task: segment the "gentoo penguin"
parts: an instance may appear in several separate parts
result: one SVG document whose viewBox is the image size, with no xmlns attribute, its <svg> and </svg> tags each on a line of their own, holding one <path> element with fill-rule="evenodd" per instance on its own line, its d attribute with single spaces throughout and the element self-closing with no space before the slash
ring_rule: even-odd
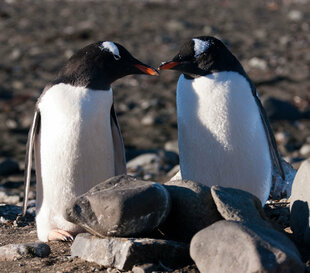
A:
<svg viewBox="0 0 310 273">
<path fill-rule="evenodd" d="M 275 163 L 284 178 L 284 173 L 274 137 L 269 122 L 254 85 L 237 59 L 220 40 L 213 37 L 202 36 L 191 39 L 184 44 L 177 55 L 170 61 L 162 63 L 159 68 L 161 70 L 170 69 L 179 71 L 183 73 L 178 80 L 177 91 L 178 141 L 179 145 L 181 177 L 211 186 L 216 184 L 221 186 L 237 188 L 247 191 L 255 195 L 265 204 L 270 192 L 272 180 L 272 168 Z"/>
<path fill-rule="evenodd" d="M 113 103 L 113 94 L 110 84 L 116 80 L 130 74 L 140 74 L 159 75 L 156 70 L 134 58 L 124 47 L 119 44 L 108 41 L 101 41 L 89 45 L 81 49 L 69 59 L 61 70 L 56 80 L 46 87 L 37 102 L 33 122 L 29 132 L 26 160 L 25 190 L 23 216 L 26 212 L 31 171 L 32 151 L 34 146 L 37 187 L 36 220 L 38 237 L 41 241 L 56 240 L 72 240 L 72 236 L 80 231 L 80 228 L 64 219 L 64 212 L 69 202 L 75 197 L 84 193 L 100 182 L 117 175 L 126 173 L 124 146 Z"/>
</svg>

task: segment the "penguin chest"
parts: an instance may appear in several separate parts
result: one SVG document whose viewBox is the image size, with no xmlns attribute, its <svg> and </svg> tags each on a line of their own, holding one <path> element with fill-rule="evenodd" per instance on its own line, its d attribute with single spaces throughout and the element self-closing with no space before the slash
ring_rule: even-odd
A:
<svg viewBox="0 0 310 273">
<path fill-rule="evenodd" d="M 220 72 L 192 80 L 188 80 L 181 76 L 178 83 L 177 96 L 179 143 L 181 172 L 184 179 L 190 179 L 208 185 L 219 185 L 239 188 L 257 193 L 256 189 L 249 189 L 247 184 L 256 176 L 257 183 L 270 183 L 271 167 L 268 144 L 260 116 L 258 107 L 253 97 L 249 84 L 245 78 L 236 72 Z"/>
<path fill-rule="evenodd" d="M 110 112 L 113 101 L 112 90 L 106 91 L 96 91 L 80 87 L 75 87 L 64 84 L 59 84 L 46 91 L 38 105 L 41 114 L 40 143 L 39 151 L 35 151 L 39 158 L 39 167 L 43 190 L 42 194 L 59 196 L 63 195 L 72 196 L 82 194 L 98 183 L 114 175 L 114 165 L 113 142 L 110 121 Z"/>
</svg>

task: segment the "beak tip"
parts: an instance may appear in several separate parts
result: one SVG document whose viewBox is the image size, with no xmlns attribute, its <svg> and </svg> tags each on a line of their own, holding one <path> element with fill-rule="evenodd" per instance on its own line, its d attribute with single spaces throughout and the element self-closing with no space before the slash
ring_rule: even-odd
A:
<svg viewBox="0 0 310 273">
<path fill-rule="evenodd" d="M 157 71 L 155 68 L 144 65 L 136 64 L 134 66 L 138 68 L 139 70 L 148 75 L 156 76 L 160 76 L 159 75 L 158 69 Z"/>
<path fill-rule="evenodd" d="M 173 61 L 169 61 L 167 62 L 162 62 L 160 66 L 159 65 L 158 70 L 167 70 L 172 69 L 179 64 L 181 63 Z"/>
<path fill-rule="evenodd" d="M 160 75 L 159 70 L 160 69 L 154 69 L 154 74 L 152 75 L 157 76 L 159 76 Z"/>
</svg>

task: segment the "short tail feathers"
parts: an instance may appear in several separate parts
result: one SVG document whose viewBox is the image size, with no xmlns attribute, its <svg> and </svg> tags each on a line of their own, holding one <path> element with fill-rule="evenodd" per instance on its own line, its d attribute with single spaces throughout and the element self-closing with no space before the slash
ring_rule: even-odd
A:
<svg viewBox="0 0 310 273">
<path fill-rule="evenodd" d="M 34 147 L 35 136 L 37 133 L 39 129 L 40 119 L 40 113 L 37 109 L 34 114 L 34 116 L 32 124 L 28 134 L 28 139 L 26 149 L 25 167 L 24 186 L 24 196 L 23 207 L 22 216 L 26 215 L 28 199 L 29 190 L 31 177 L 32 161 L 33 145 Z"/>
</svg>

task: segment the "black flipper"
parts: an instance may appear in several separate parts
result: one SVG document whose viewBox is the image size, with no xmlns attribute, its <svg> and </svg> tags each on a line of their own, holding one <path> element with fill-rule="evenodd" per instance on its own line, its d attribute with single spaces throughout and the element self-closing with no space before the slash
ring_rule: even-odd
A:
<svg viewBox="0 0 310 273">
<path fill-rule="evenodd" d="M 281 176 L 284 181 L 285 179 L 285 175 L 284 170 L 282 164 L 281 158 L 278 151 L 274 135 L 271 128 L 268 117 L 258 96 L 257 91 L 253 83 L 251 82 L 252 93 L 255 99 L 257 105 L 259 109 L 260 114 L 263 124 L 267 139 L 269 146 L 270 153 L 272 161 L 277 167 Z"/>
<path fill-rule="evenodd" d="M 24 188 L 24 196 L 23 207 L 22 216 L 25 216 L 26 214 L 28 200 L 28 196 L 31 177 L 32 161 L 33 148 L 36 135 L 37 135 L 40 129 L 40 122 L 41 118 L 40 113 L 38 109 L 36 109 L 31 127 L 28 134 L 28 139 L 26 149 L 25 167 Z"/>
<path fill-rule="evenodd" d="M 116 114 L 114 108 L 114 104 L 112 104 L 110 116 L 111 120 L 111 128 L 113 141 L 114 155 L 115 176 L 122 174 L 126 174 L 127 172 L 126 167 L 125 150 L 121 133 Z"/>
</svg>

